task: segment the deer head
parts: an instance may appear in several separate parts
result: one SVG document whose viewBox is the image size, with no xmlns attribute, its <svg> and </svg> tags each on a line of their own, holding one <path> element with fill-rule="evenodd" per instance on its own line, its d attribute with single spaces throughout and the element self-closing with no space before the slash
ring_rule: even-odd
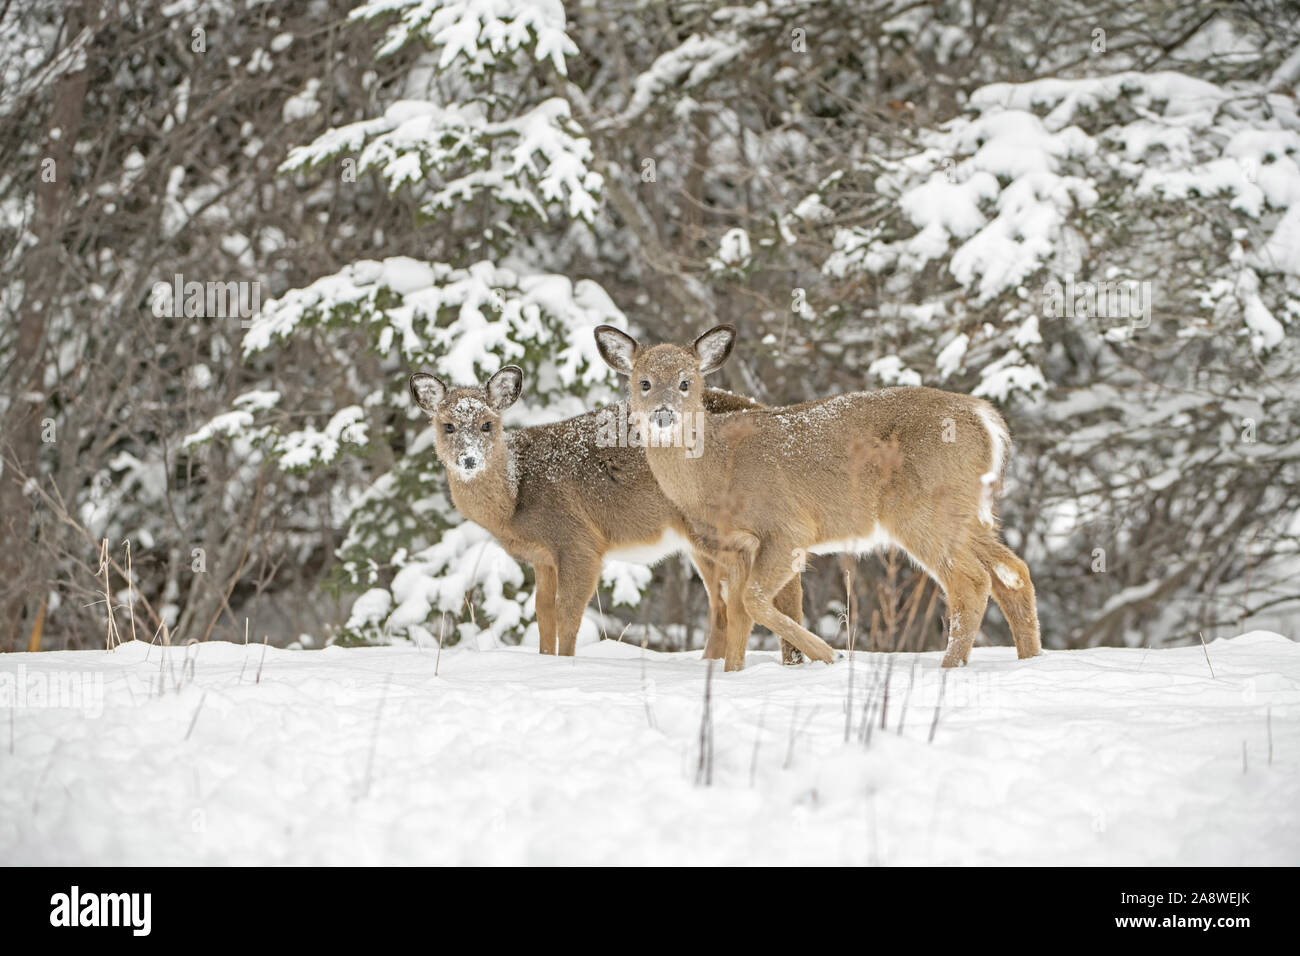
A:
<svg viewBox="0 0 1300 956">
<path fill-rule="evenodd" d="M 630 413 L 647 428 L 651 445 L 683 444 L 690 449 L 690 440 L 680 441 L 696 432 L 705 413 L 703 377 L 721 367 L 731 353 L 737 335 L 734 325 L 720 325 L 699 336 L 690 348 L 670 344 L 642 347 L 635 339 L 618 329 L 604 324 L 595 330 L 598 351 L 609 366 L 629 379 Z"/>
<path fill-rule="evenodd" d="M 414 401 L 430 418 L 436 428 L 436 451 L 444 466 L 462 482 L 470 482 L 490 468 L 506 468 L 508 457 L 500 414 L 516 402 L 522 392 L 523 372 L 518 366 L 504 366 L 482 386 L 450 388 L 434 375 L 422 372 L 414 373 L 409 380 L 410 392 Z"/>
</svg>

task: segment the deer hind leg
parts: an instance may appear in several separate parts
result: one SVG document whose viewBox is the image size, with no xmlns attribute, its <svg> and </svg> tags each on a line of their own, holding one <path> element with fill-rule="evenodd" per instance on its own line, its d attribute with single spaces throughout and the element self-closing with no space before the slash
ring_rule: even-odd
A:
<svg viewBox="0 0 1300 956">
<path fill-rule="evenodd" d="M 994 538 L 980 548 L 980 559 L 990 576 L 992 595 L 1007 621 L 1020 659 L 1033 657 L 1041 653 L 1041 643 L 1034 588 L 1027 565 L 1006 545 Z"/>
<path fill-rule="evenodd" d="M 983 619 L 991 587 L 990 575 L 974 557 L 963 557 L 954 560 L 952 568 L 941 583 L 945 587 L 949 618 L 949 630 L 947 648 L 942 663 L 942 667 L 954 667 L 966 663 Z"/>
<path fill-rule="evenodd" d="M 600 557 L 586 558 L 573 558 L 561 559 L 558 571 L 559 583 L 556 602 L 559 655 L 564 656 L 573 656 L 584 612 L 598 584 L 601 567 Z"/>
<path fill-rule="evenodd" d="M 754 556 L 746 584 L 742 592 L 745 609 L 754 620 L 799 650 L 808 658 L 815 661 L 832 662 L 834 655 L 832 648 L 818 636 L 807 630 L 776 608 L 773 599 L 796 573 L 792 566 L 791 555 L 796 553 L 792 543 L 778 540 L 764 543 Z M 742 667 L 746 643 L 741 641 L 737 650 Z M 729 641 L 728 653 L 734 653 Z"/>
<path fill-rule="evenodd" d="M 554 565 L 538 564 L 535 568 L 536 586 L 535 599 L 536 615 L 539 632 L 539 653 L 555 655 L 557 648 L 556 625 L 557 572 Z"/>
</svg>

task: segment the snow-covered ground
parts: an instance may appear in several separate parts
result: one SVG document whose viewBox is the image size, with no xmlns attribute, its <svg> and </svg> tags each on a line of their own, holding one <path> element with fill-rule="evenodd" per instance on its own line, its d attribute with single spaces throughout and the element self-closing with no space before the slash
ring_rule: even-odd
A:
<svg viewBox="0 0 1300 956">
<path fill-rule="evenodd" d="M 161 648 L 133 643 L 108 651 L 0 655 L 0 864 L 374 863 L 583 864 L 873 863 L 1300 864 L 1300 644 L 1260 631 L 1201 647 L 1154 651 L 1111 649 L 1052 653 L 1022 664 L 1010 648 L 976 647 L 970 667 L 941 678 L 938 654 L 857 655 L 854 662 L 781 668 L 772 653 L 753 652 L 743 674 L 712 674 L 712 783 L 698 782 L 707 666 L 694 654 L 657 654 L 612 641 L 582 647 L 574 659 L 543 658 L 527 649 L 436 652 L 408 647 L 265 652 L 260 646 L 212 643 L 169 649 L 160 675 Z M 890 675 L 884 732 L 879 725 L 885 672 Z M 870 740 L 861 739 L 864 701 L 872 718 Z M 845 742 L 849 674 L 856 684 Z"/>
</svg>

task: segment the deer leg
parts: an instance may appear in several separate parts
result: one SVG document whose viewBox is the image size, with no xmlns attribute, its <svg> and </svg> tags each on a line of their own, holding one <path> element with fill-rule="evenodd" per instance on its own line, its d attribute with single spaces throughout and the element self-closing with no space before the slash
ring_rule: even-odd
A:
<svg viewBox="0 0 1300 956">
<path fill-rule="evenodd" d="M 731 671 L 743 669 L 747 642 L 753 626 L 753 618 L 746 607 L 743 597 L 752 571 L 752 560 L 759 543 L 757 538 L 746 533 L 735 533 L 727 543 L 727 550 L 715 555 L 720 579 L 724 581 L 728 603 L 727 612 L 727 624 L 724 659 L 724 670 Z"/>
<path fill-rule="evenodd" d="M 724 656 L 728 617 L 726 603 L 722 594 L 722 584 L 718 563 L 696 551 L 693 555 L 693 560 L 708 593 L 710 629 L 703 657 L 705 659 L 720 659 Z"/>
<path fill-rule="evenodd" d="M 727 611 L 728 616 L 726 636 L 724 670 L 731 671 L 743 669 L 748 638 L 753 628 L 753 618 L 747 609 L 743 599 L 749 575 L 749 555 L 742 555 L 735 558 L 727 567 L 727 593 L 731 603 Z"/>
<path fill-rule="evenodd" d="M 1041 654 L 1041 643 L 1034 588 L 1027 565 L 1009 548 L 1001 542 L 994 539 L 981 549 L 981 562 L 989 573 L 992 595 L 1007 620 L 1020 660 Z"/>
<path fill-rule="evenodd" d="M 773 602 L 776 609 L 797 624 L 802 624 L 803 618 L 801 574 L 796 571 L 788 582 L 777 595 Z M 782 638 L 780 645 L 783 664 L 797 664 L 804 660 L 803 653 L 796 647 Z"/>
<path fill-rule="evenodd" d="M 559 581 L 556 604 L 558 635 L 558 648 L 560 656 L 574 656 L 576 639 L 582 620 L 583 614 L 598 584 L 601 567 L 600 557 L 589 559 L 585 558 L 562 559 L 558 569 Z"/>
<path fill-rule="evenodd" d="M 942 663 L 942 667 L 954 667 L 966 663 L 985 612 L 991 587 L 990 576 L 977 562 L 956 563 L 945 584 L 949 618 L 949 632 L 947 648 Z"/>
<path fill-rule="evenodd" d="M 556 624 L 557 573 L 554 565 L 540 564 L 535 566 L 536 588 L 535 597 L 536 615 L 539 632 L 539 651 L 543 654 L 555 654 L 557 649 Z"/>
<path fill-rule="evenodd" d="M 727 630 L 729 625 L 728 610 L 725 601 L 720 593 L 709 592 L 710 620 L 710 630 L 704 654 L 704 659 L 720 659 L 724 657 L 725 651 Z M 715 580 L 715 587 L 721 583 Z"/>
<path fill-rule="evenodd" d="M 771 541 L 762 545 L 755 556 L 743 593 L 744 607 L 754 620 L 791 644 L 811 660 L 831 662 L 834 656 L 833 650 L 824 640 L 801 626 L 774 606 L 773 597 L 784 587 L 795 572 L 791 566 L 790 556 L 795 550 L 789 542 Z M 743 663 L 744 644 L 739 647 L 740 659 Z"/>
</svg>

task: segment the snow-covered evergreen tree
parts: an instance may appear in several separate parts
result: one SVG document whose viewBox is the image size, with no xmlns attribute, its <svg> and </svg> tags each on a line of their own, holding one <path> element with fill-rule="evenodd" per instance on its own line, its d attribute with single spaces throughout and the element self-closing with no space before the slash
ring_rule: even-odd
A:
<svg viewBox="0 0 1300 956">
<path fill-rule="evenodd" d="M 922 383 L 980 394 L 1011 409 L 1021 442 L 1006 511 L 1011 536 L 1053 585 L 1039 588 L 1045 615 L 1069 630 L 1070 643 L 1140 642 L 1153 632 L 1175 637 L 1194 620 L 1233 622 L 1289 593 L 1285 562 L 1249 581 L 1251 563 L 1296 551 L 1295 523 L 1273 519 L 1295 508 L 1296 439 L 1300 434 L 1300 353 L 1294 331 L 1300 322 L 1300 133 L 1295 98 L 1253 83 L 1221 86 L 1178 73 L 1135 73 L 993 85 L 974 91 L 966 115 L 919 135 L 923 150 L 878 163 L 874 184 L 887 210 L 869 226 L 837 227 L 823 272 L 830 281 L 820 324 L 843 328 L 860 296 L 836 294 L 863 282 L 886 306 L 875 307 L 872 372 L 879 384 Z M 843 204 L 833 183 L 824 197 L 833 207 Z M 1233 547 L 1249 528 L 1250 547 Z"/>
<path fill-rule="evenodd" d="M 378 446 L 398 453 L 368 486 L 336 489 L 347 534 L 338 552 L 340 586 L 363 591 L 342 633 L 347 640 L 382 641 L 397 635 L 424 641 L 441 632 L 482 643 L 521 638 L 533 616 L 531 572 L 511 559 L 485 530 L 463 522 L 450 503 L 426 423 L 411 407 L 404 383 L 411 370 L 430 369 L 459 385 L 480 382 L 507 362 L 526 371 L 525 399 L 509 413 L 508 424 L 521 425 L 578 413 L 613 394 L 607 371 L 595 351 L 590 329 L 601 323 L 624 324 L 623 315 L 598 284 L 536 269 L 526 243 L 538 232 L 586 228 L 598 206 L 602 179 L 591 167 L 591 149 L 564 99 L 542 92 L 560 86 L 575 45 L 566 35 L 562 5 L 548 0 L 502 0 L 437 3 L 380 1 L 359 6 L 350 17 L 387 26 L 377 54 L 382 62 L 406 53 L 410 66 L 399 92 L 378 117 L 330 129 L 309 144 L 292 150 L 282 168 L 286 175 L 341 177 L 343 182 L 372 178 L 417 216 L 437 258 L 427 262 L 400 256 L 358 262 L 265 304 L 243 339 L 243 355 L 271 372 L 266 386 L 248 393 L 189 439 L 191 447 L 220 436 L 251 458 L 266 456 L 285 470 L 310 471 Z M 328 355 L 341 376 L 317 383 L 329 411 L 297 428 L 302 410 L 286 407 L 274 387 L 276 366 L 303 344 Z M 610 579 L 625 600 L 637 600 L 648 575 L 616 567 Z"/>
<path fill-rule="evenodd" d="M 929 384 L 988 395 L 1004 410 L 1018 440 L 1003 518 L 1038 577 L 1046 646 L 1189 639 L 1246 626 L 1286 628 L 1299 609 L 1300 469 L 1297 465 L 1295 106 L 1300 89 L 1300 26 L 1290 2 L 1249 0 L 1209 7 L 1172 0 L 1127 4 L 881 0 L 587 4 L 546 0 L 180 0 L 161 5 L 17 0 L 0 5 L 0 535 L 19 544 L 0 554 L 0 647 L 93 645 L 102 622 L 101 541 L 133 541 L 132 586 L 114 572 L 115 605 L 180 640 L 264 634 L 280 644 L 341 627 L 358 592 L 350 636 L 371 641 L 463 623 L 466 636 L 520 636 L 530 619 L 528 571 L 483 545 L 449 508 L 423 425 L 403 395 L 403 376 L 418 364 L 465 382 L 518 360 L 531 376 L 513 424 L 567 416 L 612 395 L 615 384 L 587 351 L 589 324 L 626 317 L 646 339 L 680 341 L 721 320 L 740 326 L 740 347 L 715 382 L 774 404 L 882 384 Z M 902 561 L 859 562 L 855 596 L 883 614 L 870 646 L 939 646 L 941 604 Z M 692 647 L 705 618 L 702 592 L 680 561 L 618 573 L 616 599 L 636 601 L 653 643 Z M 236 317 L 179 310 L 163 288 L 184 279 L 256 286 L 263 309 L 249 329 Z M 837 559 L 823 558 L 803 576 L 810 620 L 833 637 L 845 587 Z"/>
</svg>

